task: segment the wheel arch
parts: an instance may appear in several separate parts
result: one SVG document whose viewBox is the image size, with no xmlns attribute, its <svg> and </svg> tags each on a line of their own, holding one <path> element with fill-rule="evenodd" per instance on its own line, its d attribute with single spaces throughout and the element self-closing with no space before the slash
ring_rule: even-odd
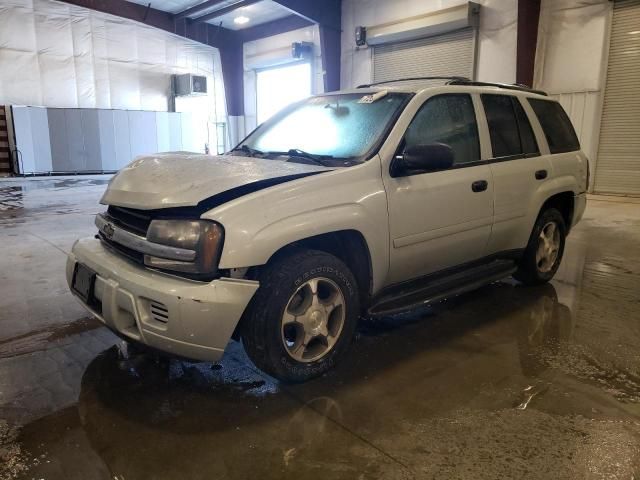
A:
<svg viewBox="0 0 640 480">
<path fill-rule="evenodd" d="M 373 282 L 373 271 L 372 258 L 369 246 L 364 236 L 360 231 L 353 229 L 344 229 L 310 236 L 294 241 L 281 247 L 271 255 L 267 263 L 271 262 L 275 259 L 295 249 L 309 249 L 322 251 L 335 256 L 347 265 L 356 279 L 362 305 L 366 304 L 372 294 Z M 257 277 L 262 266 L 252 267 L 251 275 Z"/>
<path fill-rule="evenodd" d="M 539 210 L 538 215 L 539 216 L 546 210 L 550 208 L 556 208 L 562 215 L 566 226 L 567 232 L 571 229 L 575 208 L 575 200 L 573 191 L 563 191 L 565 192 L 555 193 L 546 199 Z"/>
<path fill-rule="evenodd" d="M 345 263 L 354 275 L 358 288 L 361 310 L 366 309 L 372 297 L 373 287 L 373 269 L 371 253 L 365 237 L 360 231 L 352 229 L 334 231 L 311 236 L 297 240 L 283 246 L 273 253 L 265 264 L 252 267 L 247 271 L 246 278 L 258 280 L 262 271 L 266 265 L 283 256 L 300 249 L 309 249 L 322 251 L 335 256 Z M 231 337 L 235 340 L 239 340 L 246 321 L 246 316 L 249 306 L 236 326 Z"/>
</svg>

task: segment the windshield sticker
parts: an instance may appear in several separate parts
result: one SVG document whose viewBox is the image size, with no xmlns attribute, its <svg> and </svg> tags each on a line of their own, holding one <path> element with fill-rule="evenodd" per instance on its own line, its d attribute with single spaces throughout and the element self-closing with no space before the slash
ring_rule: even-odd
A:
<svg viewBox="0 0 640 480">
<path fill-rule="evenodd" d="M 384 90 L 376 93 L 363 96 L 359 101 L 358 99 L 358 103 L 363 104 L 371 104 L 384 97 L 388 94 L 388 91 Z"/>
</svg>

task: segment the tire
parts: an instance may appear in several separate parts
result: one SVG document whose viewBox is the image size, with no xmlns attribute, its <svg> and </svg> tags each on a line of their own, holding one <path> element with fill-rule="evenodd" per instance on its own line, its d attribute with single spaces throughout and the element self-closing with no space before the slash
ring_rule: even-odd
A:
<svg viewBox="0 0 640 480">
<path fill-rule="evenodd" d="M 357 285 L 353 275 L 346 265 L 336 257 L 321 251 L 293 249 L 280 255 L 268 264 L 260 276 L 260 286 L 242 320 L 241 335 L 245 351 L 256 366 L 270 375 L 285 382 L 302 382 L 321 375 L 334 366 L 347 350 L 354 334 L 359 314 L 359 299 Z"/>
<path fill-rule="evenodd" d="M 535 224 L 528 244 L 520 261 L 518 269 L 514 274 L 514 278 L 526 285 L 537 285 L 545 283 L 552 279 L 556 272 L 561 262 L 564 250 L 566 237 L 566 225 L 562 215 L 556 208 L 550 208 L 543 211 L 539 216 Z M 548 238 L 551 227 L 557 231 L 557 239 L 556 252 L 555 256 L 548 256 L 553 249 L 555 242 L 546 243 L 547 248 L 541 234 Z M 541 256 L 538 254 L 539 250 L 545 250 L 545 260 L 541 262 Z"/>
</svg>

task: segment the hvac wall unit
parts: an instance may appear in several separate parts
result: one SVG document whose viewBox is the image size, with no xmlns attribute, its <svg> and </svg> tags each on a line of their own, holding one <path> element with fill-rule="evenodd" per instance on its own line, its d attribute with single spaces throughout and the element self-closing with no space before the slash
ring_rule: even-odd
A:
<svg viewBox="0 0 640 480">
<path fill-rule="evenodd" d="M 638 54 L 640 50 L 640 3 L 636 0 L 622 0 L 614 2 L 607 74 L 598 153 L 594 183 L 595 192 L 606 193 L 640 195 L 640 65 Z"/>
<path fill-rule="evenodd" d="M 366 28 L 366 43 L 373 48 L 373 81 L 378 82 L 402 78 L 447 75 L 463 76 L 473 79 L 475 75 L 477 28 L 479 24 L 480 5 L 471 2 L 461 5 L 398 21 Z"/>
<path fill-rule="evenodd" d="M 190 74 L 173 75 L 174 93 L 177 96 L 192 96 L 207 95 L 207 80 L 206 76 L 202 76 Z"/>
<path fill-rule="evenodd" d="M 194 126 L 191 113 L 90 109 L 70 109 L 21 106 L 11 106 L 15 139 L 14 158 L 19 160 L 18 173 L 70 173 L 114 171 L 123 167 L 138 155 L 160 152 L 185 150 L 192 151 L 201 151 L 201 146 L 194 144 Z"/>
</svg>

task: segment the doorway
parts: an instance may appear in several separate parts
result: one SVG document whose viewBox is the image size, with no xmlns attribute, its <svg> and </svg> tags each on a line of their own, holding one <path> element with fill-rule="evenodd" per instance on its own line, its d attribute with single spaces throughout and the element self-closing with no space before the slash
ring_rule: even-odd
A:
<svg viewBox="0 0 640 480">
<path fill-rule="evenodd" d="M 291 103 L 306 98 L 312 94 L 311 81 L 311 65 L 308 61 L 284 66 L 275 67 L 257 71 L 256 79 L 257 115 L 257 123 L 260 124 Z"/>
</svg>

